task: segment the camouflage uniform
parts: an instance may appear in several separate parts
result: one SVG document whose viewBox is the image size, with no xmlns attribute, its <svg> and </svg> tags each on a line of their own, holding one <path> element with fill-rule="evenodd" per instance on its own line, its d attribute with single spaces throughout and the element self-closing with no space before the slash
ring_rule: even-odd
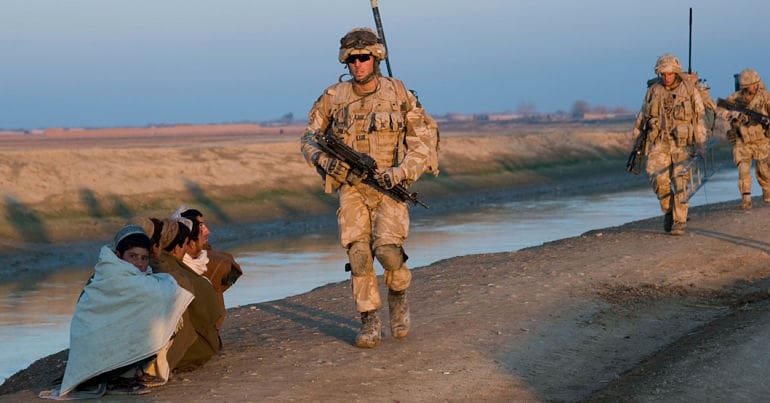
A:
<svg viewBox="0 0 770 403">
<path fill-rule="evenodd" d="M 408 235 L 409 225 L 408 206 L 359 181 L 340 180 L 324 172 L 324 167 L 318 165 L 319 154 L 324 154 L 316 147 L 315 133 L 332 132 L 357 151 L 371 156 L 376 161 L 378 168 L 401 167 L 404 186 L 413 183 L 428 169 L 429 161 L 426 115 L 417 99 L 399 80 L 381 77 L 377 69 L 377 89 L 372 93 L 359 95 L 354 87 L 353 79 L 335 84 L 327 88 L 314 104 L 309 114 L 308 126 L 301 139 L 301 148 L 306 161 L 317 168 L 324 178 L 326 193 L 339 192 L 340 206 L 337 213 L 342 247 L 347 249 L 350 263 L 352 290 L 357 309 L 360 313 L 375 312 L 382 306 L 372 259 L 376 257 L 385 270 L 384 279 L 390 293 L 402 293 L 410 286 L 411 274 L 405 263 L 407 257 L 402 247 Z M 351 51 L 342 47 L 340 59 L 341 63 Z M 391 305 L 391 323 L 393 320 L 393 309 Z"/>
<path fill-rule="evenodd" d="M 666 87 L 659 79 L 648 88 L 634 132 L 638 135 L 646 123 L 648 138 L 646 152 L 647 157 L 646 170 L 654 190 L 659 200 L 661 209 L 665 216 L 664 229 L 675 235 L 683 234 L 687 219 L 688 205 L 684 191 L 687 177 L 679 174 L 687 164 L 695 150 L 703 150 L 706 139 L 706 130 L 703 122 L 705 109 L 699 91 L 691 81 L 682 77 L 678 59 L 672 55 L 663 55 L 658 61 L 655 73 L 677 73 L 675 81 L 670 87 Z"/>
<path fill-rule="evenodd" d="M 731 126 L 727 133 L 727 137 L 733 144 L 733 158 L 739 172 L 738 188 L 742 196 L 741 208 L 746 209 L 751 208 L 751 191 L 752 181 L 750 172 L 752 163 L 756 159 L 755 171 L 757 180 L 763 190 L 763 197 L 765 202 L 770 202 L 770 166 L 767 161 L 770 156 L 770 142 L 768 138 L 770 134 L 770 128 L 763 127 L 760 123 L 749 122 L 745 117 L 739 113 L 720 108 L 717 115 L 730 122 Z M 746 69 L 739 76 L 739 84 L 741 89 L 729 96 L 727 100 L 748 109 L 770 116 L 770 94 L 763 86 L 759 76 L 754 70 Z M 745 94 L 744 89 L 753 85 L 758 85 L 757 91 L 753 96 Z"/>
</svg>

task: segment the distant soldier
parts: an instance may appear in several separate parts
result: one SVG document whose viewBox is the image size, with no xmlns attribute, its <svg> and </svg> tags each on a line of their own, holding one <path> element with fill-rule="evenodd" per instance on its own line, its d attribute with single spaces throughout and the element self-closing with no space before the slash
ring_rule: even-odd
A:
<svg viewBox="0 0 770 403">
<path fill-rule="evenodd" d="M 756 161 L 755 170 L 757 181 L 763 189 L 763 199 L 765 203 L 770 203 L 770 167 L 767 162 L 770 155 L 770 142 L 768 138 L 770 134 L 770 128 L 760 122 L 748 120 L 748 116 L 740 112 L 728 110 L 720 107 L 718 111 L 718 116 L 728 121 L 731 127 L 727 133 L 727 138 L 734 144 L 733 151 L 734 163 L 738 167 L 739 175 L 738 187 L 742 197 L 740 208 L 745 210 L 752 209 L 751 193 L 752 181 L 750 174 L 752 162 Z M 745 69 L 738 76 L 738 83 L 739 89 L 727 98 L 728 101 L 744 108 L 766 115 L 770 115 L 770 95 L 765 88 L 758 73 L 752 69 Z"/>
<path fill-rule="evenodd" d="M 647 136 L 646 149 L 647 160 L 646 167 L 653 189 L 659 200 L 661 209 L 664 214 L 664 230 L 674 235 L 681 235 L 685 233 L 688 210 L 688 202 L 684 191 L 688 177 L 679 175 L 695 153 L 703 155 L 705 151 L 706 131 L 704 124 L 704 105 L 699 91 L 694 82 L 683 77 L 681 64 L 675 55 L 666 54 L 658 58 L 654 69 L 659 79 L 650 85 L 645 96 L 642 108 L 634 129 L 634 134 Z"/>
<path fill-rule="evenodd" d="M 337 214 L 342 246 L 347 250 L 353 295 L 357 310 L 361 314 L 362 327 L 355 340 L 355 346 L 367 348 L 375 347 L 381 341 L 381 322 L 377 313 L 382 305 L 372 258 L 377 259 L 385 270 L 384 280 L 387 285 L 391 332 L 394 338 L 404 338 L 410 330 L 410 318 L 406 292 L 411 280 L 411 273 L 405 264 L 407 257 L 402 247 L 408 235 L 409 223 L 408 206 L 361 181 L 346 163 L 320 150 L 316 139 L 318 135 L 329 131 L 360 153 L 368 154 L 376 161 L 379 171 L 375 178 L 382 188 L 391 189 L 397 185 L 408 185 L 417 180 L 430 166 L 430 149 L 426 140 L 429 136 L 428 116 L 413 93 L 407 90 L 400 80 L 382 77 L 378 64 L 386 58 L 386 49 L 375 32 L 367 28 L 355 28 L 341 38 L 338 60 L 348 68 L 352 79 L 334 84 L 325 90 L 312 107 L 307 128 L 301 139 L 301 149 L 306 161 L 317 169 L 324 179 L 327 192 L 339 193 L 340 207 Z"/>
</svg>

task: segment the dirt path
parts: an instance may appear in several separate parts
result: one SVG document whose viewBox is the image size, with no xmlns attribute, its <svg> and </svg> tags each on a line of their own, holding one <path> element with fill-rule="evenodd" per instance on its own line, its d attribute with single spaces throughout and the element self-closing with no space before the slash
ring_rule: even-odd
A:
<svg viewBox="0 0 770 403">
<path fill-rule="evenodd" d="M 661 232 L 661 218 L 636 222 L 516 252 L 455 257 L 415 270 L 411 296 L 414 330 L 406 340 L 395 341 L 386 330 L 382 346 L 368 351 L 351 346 L 357 326 L 347 282 L 326 286 L 292 298 L 231 309 L 222 334 L 225 350 L 199 370 L 176 375 L 169 384 L 135 400 L 162 401 L 393 401 L 628 400 L 757 400 L 766 396 L 765 380 L 770 373 L 770 358 L 762 342 L 770 333 L 767 293 L 770 273 L 770 208 L 755 199 L 755 209 L 747 213 L 736 209 L 734 203 L 693 208 L 687 236 L 673 237 Z M 0 386 L 3 401 L 28 400 L 62 374 L 64 354 L 45 358 Z"/>
</svg>

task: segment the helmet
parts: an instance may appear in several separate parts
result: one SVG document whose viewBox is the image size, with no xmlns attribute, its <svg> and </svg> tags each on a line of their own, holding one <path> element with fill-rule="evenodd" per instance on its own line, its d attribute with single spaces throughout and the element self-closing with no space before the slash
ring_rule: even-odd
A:
<svg viewBox="0 0 770 403">
<path fill-rule="evenodd" d="M 678 58 L 672 54 L 664 54 L 658 58 L 655 67 L 655 74 L 668 73 L 682 73 L 682 67 Z"/>
<path fill-rule="evenodd" d="M 738 80 L 738 84 L 741 89 L 746 88 L 758 83 L 762 80 L 759 75 L 755 70 L 751 69 L 745 69 L 739 73 Z"/>
<path fill-rule="evenodd" d="M 360 54 L 372 54 L 378 62 L 386 58 L 386 48 L 381 42 L 376 33 L 370 28 L 354 28 L 346 34 L 340 40 L 340 47 L 338 60 L 344 65 L 349 56 Z"/>
</svg>

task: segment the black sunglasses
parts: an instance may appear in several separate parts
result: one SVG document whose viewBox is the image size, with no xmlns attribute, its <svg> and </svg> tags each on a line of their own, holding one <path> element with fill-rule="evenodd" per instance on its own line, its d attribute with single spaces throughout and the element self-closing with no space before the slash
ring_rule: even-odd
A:
<svg viewBox="0 0 770 403">
<path fill-rule="evenodd" d="M 360 54 L 356 55 L 352 55 L 347 58 L 346 61 L 347 64 L 352 64 L 356 62 L 354 61 L 362 62 L 360 63 L 366 62 L 370 60 L 371 56 L 370 54 Z"/>
</svg>

